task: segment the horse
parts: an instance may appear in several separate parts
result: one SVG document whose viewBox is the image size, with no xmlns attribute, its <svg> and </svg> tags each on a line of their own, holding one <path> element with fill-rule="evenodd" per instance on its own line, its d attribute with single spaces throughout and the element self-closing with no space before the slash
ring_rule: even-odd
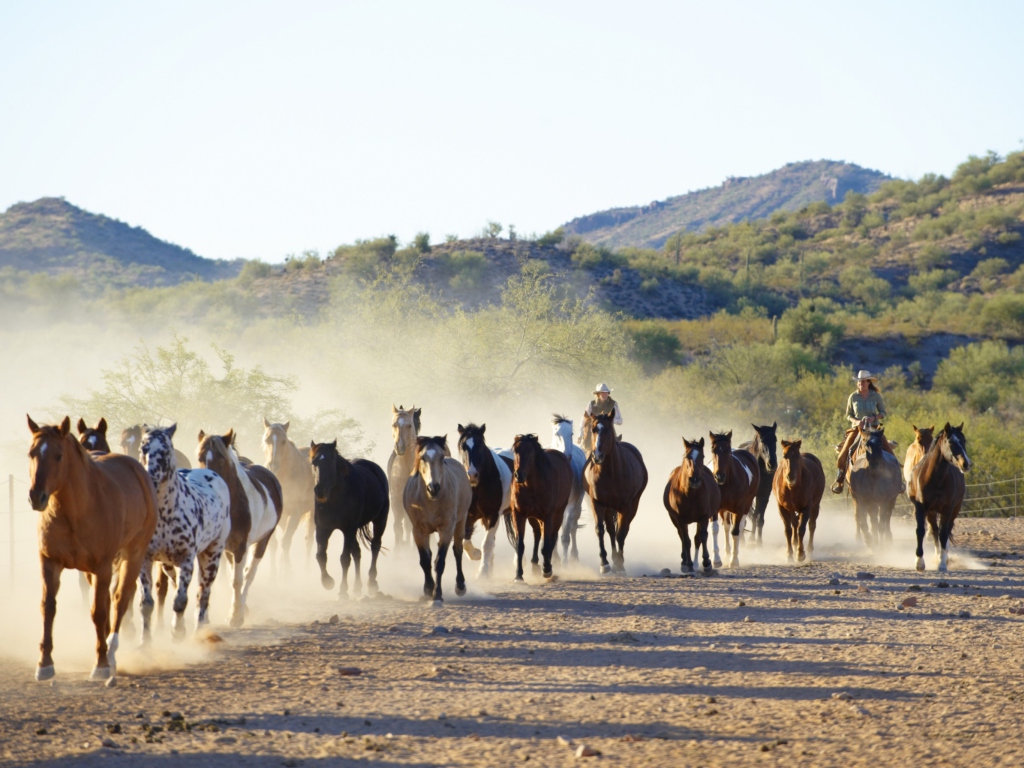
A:
<svg viewBox="0 0 1024 768">
<path fill-rule="evenodd" d="M 416 451 L 408 449 L 414 446 L 421 427 L 421 408 L 413 407 L 407 410 L 402 406 L 396 407 L 392 405 L 393 449 L 387 464 L 387 475 L 389 483 L 391 507 L 395 530 L 395 546 L 397 551 L 411 541 L 411 524 L 403 501 L 405 485 L 412 473 L 416 460 Z"/>
<path fill-rule="evenodd" d="M 361 550 L 357 536 L 370 548 L 371 558 L 368 575 L 368 588 L 371 595 L 377 592 L 377 561 L 381 546 L 381 540 L 387 525 L 389 509 L 389 486 L 387 476 L 379 465 L 366 459 L 347 460 L 338 452 L 336 440 L 330 443 L 310 442 L 309 455 L 314 481 L 314 517 L 316 544 L 316 560 L 320 567 L 322 587 L 332 589 L 335 583 L 326 570 L 328 541 L 334 530 L 341 530 L 344 539 L 341 557 L 342 577 L 339 599 L 348 595 L 348 572 L 351 561 L 355 561 L 354 586 L 357 594 L 361 592 Z"/>
<path fill-rule="evenodd" d="M 904 487 L 899 463 L 895 456 L 885 450 L 884 430 L 870 431 L 861 429 L 860 446 L 849 465 L 848 474 L 848 486 L 854 502 L 858 537 L 869 547 L 891 543 L 892 537 L 890 524 L 893 508 Z"/>
<path fill-rule="evenodd" d="M 424 574 L 424 597 L 433 599 L 435 607 L 444 604 L 441 584 L 448 548 L 452 547 L 456 568 L 456 595 L 464 595 L 466 590 L 462 564 L 463 541 L 472 492 L 467 473 L 459 461 L 447 456 L 446 436 L 434 437 L 416 437 L 413 472 L 406 482 L 403 494 L 403 503 L 410 520 L 413 539 L 419 553 L 420 565 Z M 434 566 L 434 578 L 431 577 L 429 539 L 431 533 L 438 533 L 438 548 Z"/>
<path fill-rule="evenodd" d="M 594 416 L 587 414 L 585 427 L 593 437 L 593 445 L 584 473 L 584 485 L 594 510 L 601 562 L 601 574 L 611 571 L 604 542 L 604 533 L 607 525 L 615 570 L 625 572 L 623 547 L 631 523 L 636 514 L 640 499 L 648 481 L 648 473 L 640 452 L 631 444 L 617 439 L 612 416 Z"/>
<path fill-rule="evenodd" d="M 263 421 L 265 430 L 262 441 L 266 467 L 280 480 L 284 506 L 277 529 L 282 533 L 280 545 L 283 565 L 286 570 L 290 568 L 290 550 L 293 537 L 302 520 L 306 519 L 307 525 L 305 538 L 306 548 L 306 561 L 310 560 L 314 536 L 313 513 L 313 474 L 308 458 L 287 435 L 290 422 L 271 423 L 265 417 Z M 276 540 L 271 537 L 270 543 L 272 551 Z"/>
<path fill-rule="evenodd" d="M 970 470 L 972 463 L 966 451 L 967 440 L 963 433 L 963 424 L 954 428 L 947 422 L 936 437 L 925 455 L 912 469 L 911 480 L 907 490 L 915 509 L 917 527 L 916 568 L 920 571 L 925 569 L 923 554 L 923 541 L 926 519 L 930 528 L 938 560 L 938 571 L 946 573 L 948 566 L 948 549 L 954 523 L 960 511 L 965 495 L 964 473 Z"/>
<path fill-rule="evenodd" d="M 572 562 L 578 563 L 579 559 L 576 539 L 582 508 L 582 503 L 586 495 L 583 484 L 583 472 L 586 462 L 586 455 L 580 447 L 573 443 L 573 421 L 558 414 L 552 414 L 553 433 L 550 447 L 561 451 L 570 461 L 573 477 L 573 483 L 561 530 L 561 540 L 563 548 L 563 563 L 570 562 L 570 544 Z"/>
<path fill-rule="evenodd" d="M 70 419 L 66 417 L 59 426 L 40 426 L 27 416 L 32 438 L 29 454 L 30 500 L 33 509 L 41 513 L 38 529 L 43 591 L 43 638 L 40 646 L 41 656 L 34 676 L 38 682 L 54 678 L 53 627 L 61 573 L 66 567 L 87 573 L 93 588 L 92 617 L 97 637 L 97 659 L 89 677 L 102 681 L 115 675 L 120 626 L 130 606 L 148 545 L 157 523 L 156 503 L 152 483 L 140 465 L 127 457 L 109 454 L 93 456 L 70 435 Z M 111 579 L 116 568 L 118 579 L 113 598 L 115 615 L 110 623 Z"/>
<path fill-rule="evenodd" d="M 572 489 L 573 479 L 571 463 L 562 451 L 543 448 L 535 434 L 516 435 L 513 445 L 514 467 L 511 494 L 511 514 L 505 517 L 507 534 L 516 551 L 516 581 L 523 581 L 523 557 L 525 549 L 524 536 L 527 519 L 537 520 L 543 533 L 543 577 L 550 579 L 553 575 L 551 557 L 557 545 L 559 532 Z"/>
<path fill-rule="evenodd" d="M 107 424 L 105 418 L 101 418 L 95 427 L 89 428 L 83 418 L 80 418 L 77 424 L 77 429 L 80 436 L 80 442 L 87 450 L 107 454 L 112 452 L 106 438 Z"/>
<path fill-rule="evenodd" d="M 754 440 L 738 445 L 739 449 L 748 451 L 757 459 L 759 474 L 759 482 L 751 517 L 753 528 L 752 545 L 761 546 L 763 542 L 763 528 L 766 510 L 772 491 L 773 476 L 777 465 L 777 421 L 770 426 L 751 425 L 755 431 Z"/>
<path fill-rule="evenodd" d="M 741 449 L 733 450 L 731 444 L 732 431 L 720 434 L 710 433 L 713 475 L 721 493 L 718 515 L 712 520 L 712 529 L 715 567 L 721 566 L 718 544 L 718 516 L 731 529 L 726 537 L 726 554 L 730 556 L 730 567 L 739 567 L 739 536 L 743 518 L 751 509 L 760 485 L 760 472 L 757 461 L 749 451 Z"/>
<path fill-rule="evenodd" d="M 247 595 L 268 545 L 279 523 L 283 507 L 282 485 L 271 471 L 259 465 L 243 465 L 233 447 L 235 435 L 233 429 L 223 436 L 209 435 L 199 430 L 197 456 L 200 467 L 216 472 L 227 484 L 230 496 L 230 530 L 225 550 L 233 566 L 233 598 L 229 626 L 237 628 L 243 625 L 246 612 Z M 252 558 L 246 566 L 247 553 L 252 548 Z"/>
<path fill-rule="evenodd" d="M 130 456 L 140 462 L 140 451 L 144 432 L 149 426 L 138 424 L 121 430 L 120 445 L 123 453 Z M 186 454 L 175 448 L 175 457 L 176 465 L 179 470 L 189 470 L 193 468 Z"/>
<path fill-rule="evenodd" d="M 152 592 L 152 563 L 178 568 L 177 591 L 173 605 L 174 619 L 172 628 L 173 636 L 180 639 L 184 634 L 184 613 L 188 600 L 188 588 L 198 559 L 200 586 L 197 613 L 197 629 L 207 623 L 210 593 L 231 528 L 231 497 L 227 482 L 210 469 L 178 470 L 176 466 L 176 451 L 171 443 L 177 424 L 164 428 L 149 428 L 143 434 L 140 449 L 142 462 L 156 487 L 157 509 L 157 525 L 146 552 L 140 577 L 143 593 L 141 604 L 143 620 L 143 643 L 150 639 L 150 620 L 154 607 Z M 158 616 L 162 615 L 164 594 L 159 592 Z"/>
<path fill-rule="evenodd" d="M 684 574 L 694 572 L 693 558 L 690 549 L 689 524 L 697 524 L 694 540 L 694 555 L 703 546 L 703 568 L 706 573 L 711 572 L 712 567 L 707 544 L 709 524 L 719 509 L 721 493 L 710 469 L 704 465 L 704 438 L 691 442 L 683 438 L 684 454 L 681 464 L 672 471 L 663 494 L 663 503 L 680 538 L 682 546 L 682 557 L 681 570 Z"/>
<path fill-rule="evenodd" d="M 915 439 L 907 449 L 903 469 L 903 477 L 906 487 L 909 488 L 912 469 L 925 455 L 933 442 L 934 424 L 930 427 L 918 429 L 916 426 L 912 425 L 915 433 Z"/>
<path fill-rule="evenodd" d="M 493 566 L 495 538 L 499 516 L 509 513 L 511 502 L 512 468 L 513 462 L 499 451 L 488 448 L 485 442 L 485 424 L 478 426 L 471 423 L 466 426 L 458 425 L 459 439 L 457 445 L 463 465 L 467 473 L 472 493 L 463 543 L 466 552 L 473 559 L 481 559 L 478 574 L 479 578 L 489 578 Z M 482 556 L 471 543 L 476 521 L 483 521 L 486 530 Z"/>
<path fill-rule="evenodd" d="M 820 461 L 814 454 L 800 452 L 802 440 L 791 442 L 782 439 L 783 456 L 774 475 L 773 490 L 785 529 L 787 545 L 787 562 L 793 562 L 793 547 L 797 544 L 797 561 L 812 560 L 814 535 L 822 497 L 825 487 L 825 475 Z M 810 533 L 806 556 L 804 548 L 804 536 L 809 526 Z"/>
</svg>

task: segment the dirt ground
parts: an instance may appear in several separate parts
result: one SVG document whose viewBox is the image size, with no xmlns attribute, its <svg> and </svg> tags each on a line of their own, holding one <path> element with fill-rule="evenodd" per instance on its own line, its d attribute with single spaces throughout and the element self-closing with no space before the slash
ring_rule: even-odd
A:
<svg viewBox="0 0 1024 768">
<path fill-rule="evenodd" d="M 253 608 L 250 626 L 175 645 L 164 639 L 147 655 L 125 640 L 116 687 L 87 682 L 92 642 L 85 608 L 72 580 L 61 591 L 55 682 L 39 684 L 32 679 L 39 628 L 38 593 L 25 588 L 30 611 L 5 609 L 0 684 L 0 763 L 7 765 L 166 765 L 223 766 L 608 764 L 662 766 L 791 765 L 1022 765 L 1021 714 L 1024 695 L 1024 520 L 960 520 L 950 573 L 937 575 L 931 544 L 926 545 L 927 572 L 914 572 L 909 523 L 898 524 L 893 557 L 878 560 L 850 543 L 853 521 L 834 511 L 829 519 L 844 534 L 819 545 L 814 565 L 794 566 L 779 561 L 778 519 L 769 519 L 765 548 L 741 550 L 741 568 L 695 578 L 678 578 L 678 546 L 662 525 L 648 547 L 660 555 L 640 564 L 643 538 L 626 552 L 630 576 L 598 578 L 589 564 L 549 584 L 528 572 L 527 586 L 513 586 L 505 574 L 482 586 L 469 566 L 470 595 L 456 598 L 452 564 L 445 575 L 446 606 L 437 610 L 417 601 L 415 555 L 401 552 L 403 580 L 387 581 L 388 557 L 381 562 L 383 597 L 341 601 L 321 590 L 314 572 L 305 572 L 301 590 L 263 573 L 263 602 L 274 610 Z M 580 532 L 581 550 L 596 549 L 590 529 Z M 499 560 L 508 561 L 510 548 L 499 541 Z M 578 758 L 581 748 L 601 754 Z"/>
</svg>

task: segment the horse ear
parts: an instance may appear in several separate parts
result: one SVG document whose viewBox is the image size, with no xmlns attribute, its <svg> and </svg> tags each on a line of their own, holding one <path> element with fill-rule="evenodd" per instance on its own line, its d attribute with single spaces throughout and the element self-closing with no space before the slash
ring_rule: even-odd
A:
<svg viewBox="0 0 1024 768">
<path fill-rule="evenodd" d="M 464 429 L 463 425 L 459 424 L 457 426 L 457 430 L 460 435 L 464 434 L 465 429 Z"/>
<path fill-rule="evenodd" d="M 772 428 L 772 429 L 774 432 L 777 428 L 777 421 L 773 421 Z"/>
<path fill-rule="evenodd" d="M 283 423 L 282 427 L 286 435 L 290 426 L 290 420 Z"/>
<path fill-rule="evenodd" d="M 84 434 L 88 429 L 88 428 L 83 418 L 79 418 L 77 425 L 77 429 L 80 434 Z"/>
<path fill-rule="evenodd" d="M 731 440 L 733 432 L 734 431 L 730 430 L 725 435 L 726 438 L 730 440 Z"/>
<path fill-rule="evenodd" d="M 226 434 L 222 436 L 222 438 L 226 446 L 230 446 L 233 445 L 236 436 L 234 431 L 232 427 Z"/>
<path fill-rule="evenodd" d="M 957 427 L 954 429 L 958 432 L 962 432 L 964 426 L 964 422 L 960 422 L 962 423 Z"/>
<path fill-rule="evenodd" d="M 60 426 L 60 430 L 61 436 L 67 436 L 70 431 L 70 418 L 66 415 Z"/>
<path fill-rule="evenodd" d="M 398 409 L 393 403 L 392 407 L 392 411 L 393 415 L 398 413 Z"/>
<path fill-rule="evenodd" d="M 310 451 L 311 453 L 315 451 L 316 447 L 315 441 L 311 440 L 310 445 Z"/>
<path fill-rule="evenodd" d="M 166 434 L 167 432 L 168 437 L 172 438 L 176 431 L 177 426 L 176 421 L 166 429 Z"/>
<path fill-rule="evenodd" d="M 200 430 L 198 434 L 198 442 L 200 442 L 201 443 L 204 439 L 206 434 L 204 430 L 200 429 Z"/>
<path fill-rule="evenodd" d="M 447 434 L 446 434 L 441 437 L 441 443 L 443 447 L 447 446 Z"/>
<path fill-rule="evenodd" d="M 331 444 L 334 449 L 337 450 L 337 439 L 335 439 Z"/>
<path fill-rule="evenodd" d="M 40 432 L 39 427 L 37 423 L 29 416 L 31 415 L 26 414 L 27 422 L 30 431 L 34 434 Z"/>
<path fill-rule="evenodd" d="M 102 416 L 95 430 L 105 435 L 107 431 L 107 423 L 104 416 L 103 418 Z"/>
<path fill-rule="evenodd" d="M 802 443 L 802 439 L 799 439 L 791 443 L 792 444 L 790 445 L 798 451 L 800 450 Z"/>
<path fill-rule="evenodd" d="M 482 424 L 481 423 L 480 430 L 481 435 L 483 435 L 485 433 L 486 427 L 486 423 Z"/>
<path fill-rule="evenodd" d="M 784 439 L 779 442 L 784 450 L 788 449 L 792 444 L 792 443 Z"/>
<path fill-rule="evenodd" d="M 758 431 L 758 427 L 752 423 L 751 422 L 751 426 L 756 430 L 754 431 Z"/>
<path fill-rule="evenodd" d="M 271 425 L 269 421 L 267 420 L 265 416 L 263 418 L 263 424 L 265 428 L 265 429 L 269 429 Z"/>
</svg>

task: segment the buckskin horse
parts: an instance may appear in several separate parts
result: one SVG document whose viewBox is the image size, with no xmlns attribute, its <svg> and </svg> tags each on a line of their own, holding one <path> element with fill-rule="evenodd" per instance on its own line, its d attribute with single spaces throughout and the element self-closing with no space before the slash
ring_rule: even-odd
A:
<svg viewBox="0 0 1024 768">
<path fill-rule="evenodd" d="M 732 431 L 720 434 L 710 433 L 713 475 L 721 493 L 718 515 L 727 527 L 726 538 L 726 554 L 730 556 L 730 567 L 739 567 L 739 535 L 744 516 L 750 511 L 760 484 L 758 462 L 750 452 L 742 449 L 733 450 L 731 445 Z M 717 537 L 717 518 L 712 525 L 715 567 L 721 566 Z"/>
<path fill-rule="evenodd" d="M 237 628 L 243 625 L 247 609 L 246 604 L 248 593 L 262 559 L 278 525 L 283 506 L 281 485 L 273 473 L 264 467 L 252 464 L 243 466 L 233 446 L 235 435 L 233 429 L 223 436 L 208 435 L 201 430 L 198 437 L 197 459 L 201 467 L 215 471 L 227 484 L 230 495 L 230 509 L 231 525 L 225 551 L 233 566 L 232 583 L 234 592 L 229 622 L 230 626 Z M 250 561 L 246 562 L 250 547 L 252 552 Z"/>
<path fill-rule="evenodd" d="M 607 526 L 612 552 L 612 560 L 616 571 L 624 572 L 624 543 L 632 521 L 635 517 L 641 496 L 648 482 L 648 473 L 640 452 L 632 444 L 617 440 L 612 416 L 594 416 L 586 414 L 586 429 L 592 436 L 592 447 L 584 474 L 584 485 L 594 510 L 601 562 L 601 573 L 607 573 L 613 568 L 609 565 L 603 536 Z"/>
<path fill-rule="evenodd" d="M 495 538 L 499 517 L 509 512 L 511 503 L 512 468 L 513 462 L 498 451 L 490 449 L 485 442 L 486 424 L 478 426 L 471 423 L 466 426 L 458 425 L 459 440 L 457 446 L 472 489 L 472 498 L 467 517 L 463 547 L 472 559 L 482 559 L 477 576 L 488 579 L 493 567 Z M 483 522 L 485 529 L 482 557 L 472 545 L 471 540 L 477 520 Z"/>
<path fill-rule="evenodd" d="M 511 514 L 505 518 L 509 540 L 516 549 L 516 581 L 523 581 L 523 557 L 525 549 L 524 538 L 527 519 L 537 520 L 543 533 L 543 576 L 550 579 L 553 575 L 551 557 L 557 545 L 559 531 L 572 488 L 572 471 L 570 462 L 563 452 L 553 449 L 544 449 L 535 434 L 516 435 L 513 445 L 514 466 L 511 496 Z"/>
<path fill-rule="evenodd" d="M 793 548 L 797 546 L 797 560 L 802 563 L 805 559 L 804 537 L 808 527 L 810 532 L 806 556 L 808 560 L 812 559 L 814 534 L 821 501 L 825 486 L 825 475 L 820 460 L 811 453 L 801 453 L 802 440 L 792 442 L 781 440 L 783 455 L 774 476 L 773 489 L 785 530 L 787 545 L 787 561 L 793 562 Z"/>
<path fill-rule="evenodd" d="M 70 435 L 70 419 L 66 417 L 59 426 L 40 426 L 27 416 L 32 441 L 29 452 L 30 500 L 33 509 L 41 513 L 38 527 L 43 591 L 43 638 L 40 646 L 41 656 L 34 676 L 41 682 L 54 677 L 53 646 L 53 625 L 61 573 L 66 567 L 87 573 L 93 588 L 92 617 L 97 637 L 97 660 L 90 677 L 95 680 L 110 679 L 116 672 L 116 653 L 121 625 L 132 599 L 148 546 L 157 522 L 156 502 L 152 482 L 138 462 L 121 455 L 110 454 L 93 456 Z M 114 596 L 114 617 L 110 621 L 110 582 L 115 568 L 119 574 Z"/>
<path fill-rule="evenodd" d="M 415 461 L 412 474 L 406 482 L 403 495 L 404 506 L 409 515 L 414 543 L 419 553 L 420 566 L 424 574 L 424 597 L 433 599 L 435 607 L 443 604 L 442 581 L 448 548 L 452 547 L 456 568 L 456 595 L 464 595 L 466 590 L 462 565 L 463 541 L 472 493 L 467 474 L 460 462 L 447 456 L 446 436 L 417 437 L 414 452 Z M 438 547 L 434 567 L 434 577 L 431 576 L 429 538 L 432 533 L 438 533 Z"/>
<path fill-rule="evenodd" d="M 763 529 L 765 518 L 765 513 L 772 491 L 773 476 L 777 465 L 777 421 L 770 426 L 759 426 L 751 424 L 755 431 L 754 440 L 738 445 L 739 449 L 748 451 L 756 458 L 759 472 L 759 482 L 751 515 L 751 521 L 753 526 L 751 543 L 756 546 L 761 546 L 763 542 Z"/>
<path fill-rule="evenodd" d="M 377 561 L 381 546 L 381 540 L 387 525 L 389 509 L 389 490 L 387 476 L 379 465 L 366 459 L 347 460 L 337 451 L 337 440 L 330 443 L 310 442 L 309 459 L 313 469 L 315 506 L 314 519 L 316 534 L 316 560 L 320 567 L 322 587 L 332 590 L 334 583 L 326 569 L 328 540 L 335 529 L 343 533 L 343 547 L 341 557 L 342 576 L 339 598 L 347 596 L 349 565 L 355 559 L 354 588 L 357 594 L 361 591 L 361 552 L 359 538 L 369 547 L 371 556 L 368 578 L 368 589 L 371 594 L 378 592 L 377 575 Z"/>
<path fill-rule="evenodd" d="M 860 446 L 855 453 L 848 470 L 848 486 L 854 502 L 858 537 L 869 547 L 882 546 L 892 541 L 891 526 L 891 517 L 896 500 L 903 491 L 904 486 L 899 463 L 895 456 L 885 450 L 884 430 L 860 430 Z"/>
<path fill-rule="evenodd" d="M 681 465 L 673 470 L 663 493 L 663 502 L 671 521 L 676 528 L 682 544 L 682 557 L 681 570 L 684 574 L 695 570 L 690 548 L 689 524 L 696 524 L 693 555 L 703 546 L 703 566 L 705 573 L 712 570 L 707 541 L 709 523 L 716 514 L 720 505 L 720 490 L 710 469 L 704 466 L 704 438 L 691 442 L 683 438 L 684 453 Z"/>
<path fill-rule="evenodd" d="M 583 484 L 583 473 L 586 462 L 586 455 L 580 447 L 573 443 L 573 421 L 554 413 L 552 421 L 553 430 L 551 447 L 564 453 L 570 461 L 573 477 L 573 484 L 561 529 L 562 557 L 564 563 L 574 562 L 578 563 L 577 533 L 582 509 L 582 503 L 586 495 Z"/>
<path fill-rule="evenodd" d="M 313 508 L 314 504 L 312 468 L 306 454 L 288 437 L 289 421 L 282 423 L 271 423 L 264 417 L 264 432 L 262 443 L 266 466 L 280 481 L 284 506 L 277 529 L 282 534 L 280 543 L 282 564 L 285 570 L 290 569 L 290 551 L 293 537 L 302 520 L 307 520 L 305 539 L 307 564 L 310 560 L 314 538 Z M 270 539 L 270 552 L 273 559 L 275 538 Z"/>
<path fill-rule="evenodd" d="M 963 433 L 963 424 L 954 428 L 947 422 L 934 440 L 927 453 L 913 468 L 907 493 L 915 509 L 917 528 L 916 567 L 919 571 L 925 569 L 923 554 L 923 540 L 926 519 L 935 545 L 939 572 L 946 572 L 948 567 L 948 550 L 955 520 L 959 514 L 965 495 L 964 473 L 970 470 L 972 463 L 966 451 L 967 440 Z"/>
</svg>

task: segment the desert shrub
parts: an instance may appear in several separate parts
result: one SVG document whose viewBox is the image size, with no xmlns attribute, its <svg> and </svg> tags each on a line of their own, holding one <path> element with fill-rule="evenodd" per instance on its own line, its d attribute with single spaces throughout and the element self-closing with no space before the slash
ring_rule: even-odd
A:
<svg viewBox="0 0 1024 768">
<path fill-rule="evenodd" d="M 449 283 L 452 288 L 464 290 L 477 288 L 481 284 L 487 268 L 487 260 L 483 253 L 475 251 L 460 251 L 440 255 L 437 260 L 442 263 L 444 271 L 449 277 Z"/>
<path fill-rule="evenodd" d="M 420 232 L 415 235 L 412 242 L 412 247 L 421 254 L 426 254 L 431 251 L 430 236 L 428 232 Z"/>
<path fill-rule="evenodd" d="M 307 250 L 298 255 L 292 254 L 288 254 L 285 258 L 284 268 L 286 272 L 290 272 L 299 271 L 305 269 L 314 269 L 320 267 L 322 263 L 318 250 Z"/>
<path fill-rule="evenodd" d="M 554 230 L 549 231 L 537 238 L 537 244 L 544 247 L 552 247 L 561 243 L 565 235 L 563 227 L 559 227 Z"/>
<path fill-rule="evenodd" d="M 626 330 L 633 342 L 633 354 L 648 373 L 657 372 L 669 364 L 679 364 L 682 347 L 679 339 L 671 330 L 665 321 L 646 320 L 642 321 L 630 321 L 625 326 Z"/>
<path fill-rule="evenodd" d="M 849 266 L 842 271 L 839 276 L 840 287 L 847 295 L 868 307 L 876 307 L 890 296 L 891 286 L 889 282 L 876 276 L 867 266 L 858 264 Z"/>
<path fill-rule="evenodd" d="M 1002 293 L 986 301 L 981 311 L 981 323 L 984 330 L 990 333 L 1001 335 L 1009 335 L 1019 337 L 1024 336 L 1024 295 L 1012 293 Z"/>
<path fill-rule="evenodd" d="M 937 390 L 949 392 L 976 411 L 982 412 L 996 407 L 1002 399 L 1010 399 L 1010 393 L 1019 390 L 1021 381 L 1024 376 L 1024 348 L 1019 347 L 1011 349 L 1004 341 L 986 341 L 951 350 L 949 357 L 940 363 L 932 384 Z"/>
<path fill-rule="evenodd" d="M 370 240 L 357 240 L 354 245 L 342 245 L 335 249 L 332 254 L 337 259 L 343 263 L 345 273 L 363 279 L 372 279 L 382 270 L 387 268 L 397 251 L 397 238 L 392 235 Z"/>
<path fill-rule="evenodd" d="M 250 283 L 256 279 L 264 278 L 273 274 L 273 267 L 259 259 L 246 261 L 241 270 L 238 277 L 239 282 L 246 284 Z"/>
<path fill-rule="evenodd" d="M 780 340 L 812 349 L 822 357 L 828 357 L 842 339 L 845 329 L 843 324 L 833 317 L 839 307 L 832 299 L 818 299 L 802 299 L 797 306 L 784 312 L 778 323 L 778 334 Z"/>
<path fill-rule="evenodd" d="M 909 276 L 908 281 L 909 287 L 914 294 L 918 294 L 927 293 L 943 289 L 958 277 L 957 273 L 953 270 L 935 269 L 931 269 Z"/>
</svg>

